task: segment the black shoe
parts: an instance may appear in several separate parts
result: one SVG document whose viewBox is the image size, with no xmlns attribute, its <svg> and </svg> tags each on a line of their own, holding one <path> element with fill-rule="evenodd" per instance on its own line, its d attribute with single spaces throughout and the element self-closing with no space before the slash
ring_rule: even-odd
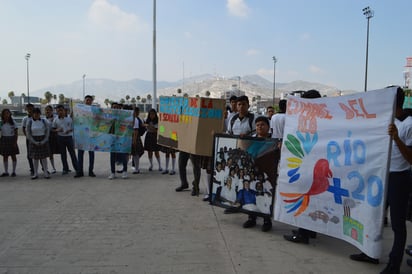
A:
<svg viewBox="0 0 412 274">
<path fill-rule="evenodd" d="M 176 192 L 180 192 L 184 190 L 189 188 L 188 184 L 183 184 L 185 185 L 182 185 L 176 188 L 175 190 Z"/>
<path fill-rule="evenodd" d="M 239 210 L 237 208 L 231 207 L 232 208 L 227 208 L 224 210 L 224 214 L 230 214 L 239 213 Z"/>
<path fill-rule="evenodd" d="M 16 177 L 16 173 L 14 171 L 11 175 L 11 177 Z"/>
<path fill-rule="evenodd" d="M 362 262 L 366 262 L 374 264 L 379 264 L 379 259 L 377 259 L 370 257 L 363 253 L 359 253 L 361 254 L 354 254 L 350 255 L 350 259 L 353 260 Z"/>
<path fill-rule="evenodd" d="M 384 220 L 384 225 L 385 227 L 388 226 L 388 217 L 385 217 Z"/>
<path fill-rule="evenodd" d="M 35 180 L 38 179 L 38 176 L 34 176 L 34 174 L 31 178 L 31 180 Z"/>
<path fill-rule="evenodd" d="M 406 248 L 405 251 L 406 254 L 410 256 L 412 256 L 412 249 L 408 248 Z"/>
<path fill-rule="evenodd" d="M 84 176 L 83 172 L 77 172 L 74 176 L 74 178 L 79 178 Z"/>
<path fill-rule="evenodd" d="M 9 175 L 9 173 L 2 173 L 0 176 L 1 177 L 8 177 Z"/>
<path fill-rule="evenodd" d="M 309 232 L 308 234 L 309 238 L 316 239 L 317 235 L 317 233 L 313 231 L 307 231 Z M 292 232 L 294 235 L 299 234 L 300 234 L 299 230 L 292 230 Z"/>
<path fill-rule="evenodd" d="M 267 232 L 271 230 L 272 226 L 272 224 L 271 220 L 264 220 L 264 222 L 261 229 L 263 232 Z"/>
<path fill-rule="evenodd" d="M 255 226 L 256 226 L 256 220 L 252 219 L 248 219 L 243 225 L 243 228 L 251 228 Z"/>
<path fill-rule="evenodd" d="M 412 268 L 412 259 L 407 259 L 407 265 L 411 266 Z"/>
<path fill-rule="evenodd" d="M 191 196 L 199 196 L 199 189 L 195 187 L 192 188 Z"/>
<path fill-rule="evenodd" d="M 62 175 L 67 175 L 69 172 L 70 171 L 64 170 L 63 169 Z"/>
<path fill-rule="evenodd" d="M 296 234 L 292 235 L 285 235 L 283 236 L 285 240 L 290 241 L 296 243 L 300 243 L 309 244 L 309 238 L 307 237 L 305 237 L 299 234 Z"/>
<path fill-rule="evenodd" d="M 400 272 L 400 266 L 395 266 L 394 264 L 388 263 L 386 267 L 379 273 L 382 274 L 399 274 Z"/>
<path fill-rule="evenodd" d="M 205 195 L 203 199 L 201 200 L 205 201 L 205 202 L 210 200 L 209 195 Z"/>
<path fill-rule="evenodd" d="M 88 176 L 91 177 L 96 177 L 96 176 L 93 171 L 89 171 L 89 172 Z"/>
</svg>

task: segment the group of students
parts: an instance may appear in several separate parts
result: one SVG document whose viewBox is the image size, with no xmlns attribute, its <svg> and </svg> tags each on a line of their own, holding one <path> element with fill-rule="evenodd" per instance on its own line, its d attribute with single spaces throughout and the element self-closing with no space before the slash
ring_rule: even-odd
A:
<svg viewBox="0 0 412 274">
<path fill-rule="evenodd" d="M 51 174 L 56 173 L 54 154 L 60 154 L 62 163 L 62 176 L 71 172 L 67 159 L 68 153 L 75 173 L 74 177 L 79 178 L 84 176 L 83 166 L 84 150 L 79 149 L 76 156 L 73 134 L 73 121 L 66 108 L 62 105 L 57 105 L 54 110 L 52 106 L 47 105 L 43 116 L 40 109 L 29 103 L 25 109 L 27 114 L 22 120 L 21 128 L 26 140 L 27 158 L 30 170 L 31 180 L 39 179 L 39 166 L 41 166 L 44 178 L 49 179 Z M 110 152 L 110 168 L 111 172 L 108 178 L 112 179 L 116 178 L 116 173 L 120 172 L 123 179 L 127 178 L 127 168 L 130 157 L 132 159 L 134 170 L 133 174 L 140 174 L 139 159 L 147 150 L 150 164 L 149 171 L 153 171 L 153 153 L 157 161 L 158 170 L 165 174 L 175 175 L 176 151 L 170 148 L 164 147 L 157 144 L 158 115 L 155 109 L 150 110 L 147 117 L 144 121 L 139 117 L 140 112 L 138 107 L 126 106 L 115 102 L 111 104 L 111 108 L 133 110 L 133 132 L 131 154 L 125 153 Z M 3 157 L 4 172 L 0 176 L 3 177 L 16 177 L 17 156 L 20 152 L 18 145 L 18 126 L 12 115 L 11 110 L 6 108 L 1 111 L 0 129 L 1 133 L 0 144 L 0 153 Z M 96 176 L 94 172 L 94 151 L 88 151 L 89 159 L 88 175 L 92 178 Z M 87 94 L 84 99 L 84 105 L 92 105 L 94 97 Z M 165 170 L 161 167 L 160 151 L 164 152 L 166 161 Z M 116 170 L 116 164 L 123 164 L 122 170 Z M 12 162 L 11 172 L 9 172 L 9 157 Z M 141 138 L 145 133 L 144 144 Z M 48 158 L 51 165 L 51 170 L 48 166 Z M 170 157 L 171 159 L 171 169 L 169 170 Z"/>
</svg>

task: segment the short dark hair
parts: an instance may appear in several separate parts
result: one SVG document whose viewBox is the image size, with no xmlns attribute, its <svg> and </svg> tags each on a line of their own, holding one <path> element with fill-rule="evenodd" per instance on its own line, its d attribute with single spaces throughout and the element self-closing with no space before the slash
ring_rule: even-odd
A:
<svg viewBox="0 0 412 274">
<path fill-rule="evenodd" d="M 249 101 L 248 96 L 244 95 L 237 97 L 236 103 L 237 102 L 247 102 L 249 105 Z"/>
<path fill-rule="evenodd" d="M 312 90 L 309 90 L 303 93 L 301 97 L 304 98 L 309 98 L 311 99 L 316 98 L 320 98 L 321 96 L 320 92 L 314 89 L 310 89 Z"/>
<path fill-rule="evenodd" d="M 237 101 L 237 96 L 233 95 L 232 95 L 229 100 L 230 102 L 233 101 Z"/>
<path fill-rule="evenodd" d="M 64 109 L 64 106 L 61 104 L 58 105 L 54 108 L 59 109 Z"/>
<path fill-rule="evenodd" d="M 405 98 L 405 94 L 403 89 L 401 87 L 397 87 L 397 92 L 396 103 L 396 107 L 402 109 L 403 107 L 404 102 Z"/>
<path fill-rule="evenodd" d="M 26 103 L 26 108 L 29 107 L 34 107 L 34 105 L 30 103 L 28 103 L 27 105 Z"/>
<path fill-rule="evenodd" d="M 256 118 L 255 123 L 255 124 L 262 121 L 264 122 L 270 127 L 269 119 L 265 116 L 260 116 Z"/>
<path fill-rule="evenodd" d="M 287 104 L 287 100 L 283 99 L 279 101 L 279 112 L 281 113 L 285 113 L 286 111 Z"/>
<path fill-rule="evenodd" d="M 41 112 L 40 108 L 37 107 L 33 109 L 32 113 L 35 114 L 36 113 L 41 114 Z"/>
<path fill-rule="evenodd" d="M 88 99 L 89 98 L 93 100 L 94 100 L 93 96 L 91 95 L 86 95 L 84 98 L 84 99 Z"/>
</svg>

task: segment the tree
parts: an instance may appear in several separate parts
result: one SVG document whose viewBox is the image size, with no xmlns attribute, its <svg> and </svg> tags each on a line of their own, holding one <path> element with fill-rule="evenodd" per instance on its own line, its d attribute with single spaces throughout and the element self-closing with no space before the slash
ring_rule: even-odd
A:
<svg viewBox="0 0 412 274">
<path fill-rule="evenodd" d="M 2 104 L 5 105 L 7 104 L 7 99 L 3 99 Z"/>
<path fill-rule="evenodd" d="M 184 93 L 183 96 L 184 97 L 189 97 L 188 93 Z"/>
<path fill-rule="evenodd" d="M 53 94 L 53 99 L 56 104 L 57 99 L 57 95 L 55 94 Z"/>
<path fill-rule="evenodd" d="M 136 99 L 138 103 L 140 102 L 141 98 L 140 96 L 136 96 Z"/>
<path fill-rule="evenodd" d="M 147 96 L 147 100 L 150 104 L 152 97 L 149 93 Z"/>
<path fill-rule="evenodd" d="M 58 102 L 59 104 L 63 104 L 65 100 L 65 98 L 64 94 L 60 94 L 58 95 L 59 101 Z"/>
<path fill-rule="evenodd" d="M 179 95 L 183 92 L 182 91 L 179 87 L 179 89 L 177 89 L 178 96 Z"/>
<path fill-rule="evenodd" d="M 120 104 L 124 104 L 126 102 L 124 98 L 121 98 L 119 102 Z"/>
<path fill-rule="evenodd" d="M 128 103 L 130 99 L 130 95 L 126 95 L 125 100 L 126 98 L 126 100 Z"/>
<path fill-rule="evenodd" d="M 9 99 L 10 97 L 10 102 L 12 102 L 12 97 L 16 96 L 15 95 L 14 91 L 10 91 L 8 94 Z"/>
<path fill-rule="evenodd" d="M 50 91 L 46 91 L 44 95 L 46 103 L 46 104 L 50 104 L 52 97 L 53 99 L 53 95 Z"/>
<path fill-rule="evenodd" d="M 142 98 L 141 101 L 144 105 L 146 102 L 146 98 Z"/>
<path fill-rule="evenodd" d="M 107 108 L 109 106 L 110 102 L 110 101 L 107 97 L 104 101 L 104 103 L 106 106 Z"/>
<path fill-rule="evenodd" d="M 45 105 L 49 103 L 49 102 L 46 98 L 42 98 L 40 101 L 41 104 Z"/>
<path fill-rule="evenodd" d="M 209 90 L 207 90 L 205 94 L 206 94 L 206 97 L 209 97 L 211 94 Z"/>
<path fill-rule="evenodd" d="M 136 103 L 136 98 L 132 97 L 134 98 L 131 98 L 131 102 L 134 106 Z"/>
</svg>

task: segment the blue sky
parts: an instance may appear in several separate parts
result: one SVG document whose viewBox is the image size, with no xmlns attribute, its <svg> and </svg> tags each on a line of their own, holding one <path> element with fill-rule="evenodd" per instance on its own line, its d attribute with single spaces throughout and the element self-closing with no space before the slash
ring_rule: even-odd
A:
<svg viewBox="0 0 412 274">
<path fill-rule="evenodd" d="M 331 85 L 341 89 L 363 90 L 364 84 L 367 21 L 362 12 L 363 7 L 370 6 L 375 13 L 370 22 L 368 89 L 376 89 L 393 84 L 403 84 L 406 57 L 412 56 L 411 14 L 412 1 L 406 0 L 390 1 L 332 0 L 157 0 L 157 79 L 171 81 L 206 73 L 227 77 L 258 74 L 273 82 L 273 63 L 272 56 L 276 56 L 276 82 L 286 83 L 296 80 L 303 80 Z M 81 81 L 84 73 L 87 78 L 106 78 L 116 80 L 144 79 L 152 81 L 153 0 L 0 0 L 0 97 L 7 98 L 7 93 L 12 90 L 17 94 L 27 93 L 25 53 L 30 53 L 30 91 L 54 85 Z"/>
</svg>

